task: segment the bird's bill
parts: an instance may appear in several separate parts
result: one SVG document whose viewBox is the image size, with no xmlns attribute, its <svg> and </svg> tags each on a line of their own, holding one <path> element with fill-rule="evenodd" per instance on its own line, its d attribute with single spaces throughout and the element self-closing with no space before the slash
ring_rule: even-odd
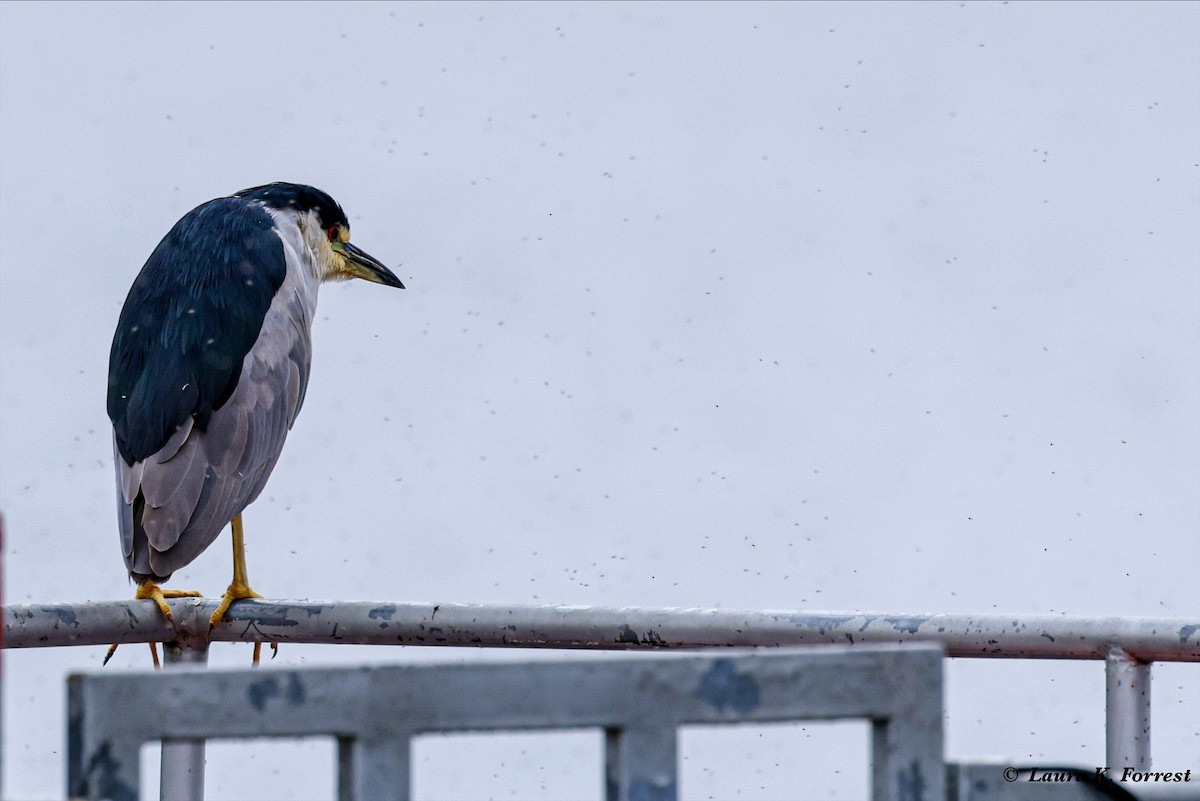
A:
<svg viewBox="0 0 1200 801">
<path fill-rule="evenodd" d="M 379 261 L 356 246 L 348 242 L 334 242 L 331 247 L 343 256 L 348 272 L 355 277 L 397 288 L 404 288 L 403 283 L 395 274 Z"/>
</svg>

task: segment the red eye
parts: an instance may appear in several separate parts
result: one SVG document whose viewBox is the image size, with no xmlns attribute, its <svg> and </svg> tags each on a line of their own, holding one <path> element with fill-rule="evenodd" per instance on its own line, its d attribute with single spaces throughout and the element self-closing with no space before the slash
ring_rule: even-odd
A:
<svg viewBox="0 0 1200 801">
<path fill-rule="evenodd" d="M 330 242 L 338 241 L 339 237 L 339 232 L 337 226 L 332 226 L 327 231 L 327 235 Z"/>
</svg>

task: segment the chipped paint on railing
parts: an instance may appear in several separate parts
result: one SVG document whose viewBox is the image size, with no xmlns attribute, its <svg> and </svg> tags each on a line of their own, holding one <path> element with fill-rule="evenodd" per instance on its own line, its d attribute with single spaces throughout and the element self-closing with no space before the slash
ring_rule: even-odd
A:
<svg viewBox="0 0 1200 801">
<path fill-rule="evenodd" d="M 250 600 L 234 603 L 221 626 L 210 632 L 207 624 L 217 599 L 185 598 L 170 600 L 176 627 L 165 621 L 151 601 L 121 601 L 75 604 L 44 604 L 8 607 L 5 611 L 5 647 L 16 648 L 144 642 L 258 641 L 262 642 L 622 650 L 687 649 L 926 642 L 940 644 L 952 657 L 1102 659 L 1117 646 L 1138 660 L 1200 662 L 1200 622 L 1185 619 L 1018 615 L 969 615 L 726 610 L 722 609 L 561 606 L 493 606 L 441 603 L 331 602 Z"/>
</svg>

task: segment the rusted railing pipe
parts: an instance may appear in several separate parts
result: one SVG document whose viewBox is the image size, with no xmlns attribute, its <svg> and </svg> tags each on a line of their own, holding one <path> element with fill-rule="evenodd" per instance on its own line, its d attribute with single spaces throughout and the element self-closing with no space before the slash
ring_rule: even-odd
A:
<svg viewBox="0 0 1200 801">
<path fill-rule="evenodd" d="M 930 642 L 941 644 L 949 657 L 1106 660 L 1115 646 L 1139 662 L 1168 661 L 1200 662 L 1200 620 L 1152 618 L 1027 615 L 917 614 L 576 606 L 495 606 L 462 604 L 281 601 L 251 600 L 235 603 L 222 625 L 209 635 L 208 618 L 217 606 L 217 599 L 186 598 L 170 600 L 178 630 L 168 624 L 150 600 L 13 606 L 5 610 L 4 646 L 14 648 L 183 640 L 254 641 L 302 643 L 598 649 L 616 650 Z"/>
</svg>

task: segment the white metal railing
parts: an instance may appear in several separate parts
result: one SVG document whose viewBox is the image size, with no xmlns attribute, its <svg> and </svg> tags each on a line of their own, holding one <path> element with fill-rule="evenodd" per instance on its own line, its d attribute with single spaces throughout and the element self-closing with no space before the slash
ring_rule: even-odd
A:
<svg viewBox="0 0 1200 801">
<path fill-rule="evenodd" d="M 337 783 L 340 801 L 406 801 L 412 797 L 410 744 L 414 738 L 434 732 L 595 729 L 604 731 L 605 796 L 609 801 L 674 800 L 679 794 L 677 736 L 680 726 L 811 720 L 863 719 L 871 725 L 871 798 L 875 801 L 941 801 L 947 797 L 943 741 L 943 651 L 935 645 L 876 646 L 716 651 L 644 658 L 468 665 L 429 665 L 217 671 L 169 670 L 154 675 L 100 671 L 69 678 L 68 795 L 89 801 L 140 795 L 138 750 L 145 741 L 192 742 L 208 739 L 283 736 L 334 736 L 338 744 Z M 178 801 L 202 798 L 202 759 L 188 769 L 196 780 L 192 786 L 164 788 L 163 797 Z"/>
<path fill-rule="evenodd" d="M 217 607 L 218 599 L 169 599 L 176 625 L 173 629 L 150 600 L 11 606 L 5 610 L 5 646 L 10 648 L 180 641 L 220 641 L 627 650 L 749 646 L 764 647 L 877 643 L 935 642 L 951 657 L 1041 659 L 1106 659 L 1115 647 L 1139 662 L 1170 661 L 1200 662 L 1200 620 L 1156 618 L 997 614 L 921 614 L 580 606 L 499 606 L 460 604 L 245 600 L 231 606 L 221 626 L 209 633 L 209 616 Z"/>
<path fill-rule="evenodd" d="M 1032 615 L 961 615 L 573 606 L 499 606 L 443 604 L 247 600 L 234 605 L 216 631 L 208 632 L 208 621 L 217 604 L 217 599 L 186 598 L 170 600 L 176 627 L 168 623 L 150 600 L 13 606 L 5 609 L 4 647 L 13 648 L 155 642 L 174 642 L 169 663 L 203 662 L 209 641 L 638 650 L 918 643 L 938 643 L 949 658 L 1098 659 L 1106 662 L 1106 763 L 1150 769 L 1150 665 L 1156 661 L 1200 662 L 1200 620 Z M 196 743 L 164 748 L 164 768 L 197 764 Z"/>
</svg>

